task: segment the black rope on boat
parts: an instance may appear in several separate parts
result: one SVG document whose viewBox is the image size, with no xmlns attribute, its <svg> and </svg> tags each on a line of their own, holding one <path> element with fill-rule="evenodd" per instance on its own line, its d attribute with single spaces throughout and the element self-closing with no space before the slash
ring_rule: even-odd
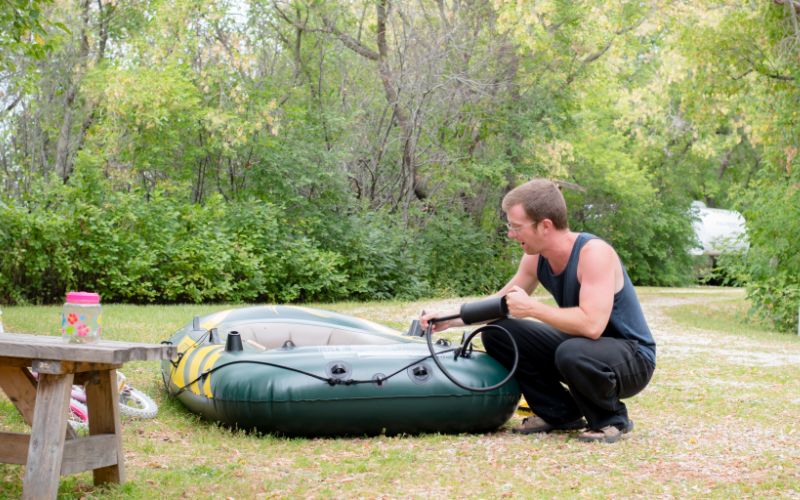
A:
<svg viewBox="0 0 800 500">
<path fill-rule="evenodd" d="M 330 377 L 325 377 L 309 372 L 284 365 L 258 360 L 239 360 L 233 361 L 212 367 L 199 375 L 194 379 L 170 394 L 171 397 L 176 397 L 194 384 L 204 380 L 208 376 L 212 373 L 222 368 L 237 364 L 253 364 L 269 366 L 290 371 L 308 376 L 326 383 L 331 386 L 340 385 L 353 385 L 370 383 L 375 384 L 380 386 L 389 379 L 401 373 L 411 367 L 433 356 L 427 355 L 409 364 L 387 376 L 374 379 L 365 380 L 345 379 Z M 453 349 L 438 351 L 437 355 L 455 351 Z M 188 352 L 191 348 L 184 351 Z"/>
<path fill-rule="evenodd" d="M 170 377 L 172 376 L 177 369 L 182 359 L 186 353 L 195 348 L 209 336 L 211 330 L 206 330 L 204 334 L 199 337 L 194 343 L 185 350 L 177 353 L 175 359 L 170 359 L 169 362 L 172 366 Z M 163 382 L 167 393 L 170 395 L 169 385 L 162 369 L 162 382 Z M 174 345 L 172 341 L 166 340 L 161 342 L 161 344 L 170 345 Z M 180 393 L 178 391 L 175 396 Z"/>
<path fill-rule="evenodd" d="M 350 380 L 348 385 L 355 384 L 373 383 L 380 386 L 389 379 L 405 371 L 411 367 L 420 363 L 423 361 L 432 357 L 433 356 L 429 355 L 421 358 L 413 362 L 408 364 L 396 371 L 387 376 L 381 377 L 375 379 L 365 380 Z M 455 351 L 455 349 L 446 349 L 448 350 L 438 351 L 437 355 Z"/>
<path fill-rule="evenodd" d="M 177 368 L 184 355 L 192 349 L 196 348 L 199 344 L 203 343 L 210 334 L 210 330 L 205 330 L 205 333 L 198 338 L 194 343 L 185 350 L 177 353 L 175 359 L 168 360 L 175 370 Z M 173 342 L 166 340 L 161 342 L 160 344 L 173 345 Z"/>
</svg>

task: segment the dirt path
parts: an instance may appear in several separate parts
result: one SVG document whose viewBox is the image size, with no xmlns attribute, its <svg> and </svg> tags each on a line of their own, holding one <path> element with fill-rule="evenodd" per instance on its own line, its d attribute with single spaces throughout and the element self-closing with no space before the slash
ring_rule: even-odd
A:
<svg viewBox="0 0 800 500">
<path fill-rule="evenodd" d="M 761 341 L 712 330 L 686 327 L 678 324 L 670 318 L 666 312 L 668 308 L 681 305 L 700 304 L 700 305 L 737 298 L 742 298 L 745 294 L 740 290 L 709 290 L 679 289 L 674 291 L 647 293 L 641 295 L 642 305 L 651 329 L 659 347 L 659 356 L 678 357 L 689 355 L 704 355 L 710 358 L 751 367 L 761 366 L 766 367 L 800 365 L 800 344 L 793 350 L 790 345 L 784 351 L 776 351 L 775 342 Z"/>
</svg>

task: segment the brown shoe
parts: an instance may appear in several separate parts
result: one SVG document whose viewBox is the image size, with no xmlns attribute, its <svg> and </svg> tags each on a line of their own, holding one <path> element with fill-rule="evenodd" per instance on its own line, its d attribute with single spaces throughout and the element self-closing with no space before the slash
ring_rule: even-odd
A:
<svg viewBox="0 0 800 500">
<path fill-rule="evenodd" d="M 512 428 L 513 433 L 527 434 L 538 433 L 546 433 L 554 431 L 567 430 L 578 430 L 586 427 L 586 422 L 582 417 L 571 422 L 560 424 L 550 424 L 540 417 L 534 415 L 523 419 L 522 425 Z"/>
<path fill-rule="evenodd" d="M 614 443 L 621 439 L 623 435 L 633 430 L 633 422 L 629 421 L 627 425 L 622 429 L 612 425 L 607 426 L 597 430 L 588 430 L 580 434 L 577 438 L 579 441 L 586 442 L 595 442 Z"/>
</svg>

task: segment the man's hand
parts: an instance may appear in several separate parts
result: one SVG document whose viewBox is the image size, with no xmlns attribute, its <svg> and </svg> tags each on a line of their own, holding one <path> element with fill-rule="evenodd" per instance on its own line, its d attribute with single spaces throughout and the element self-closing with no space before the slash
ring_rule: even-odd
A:
<svg viewBox="0 0 800 500">
<path fill-rule="evenodd" d="M 506 296 L 506 302 L 511 316 L 516 318 L 535 317 L 533 309 L 538 302 L 535 299 L 531 298 L 525 290 L 516 284 Z"/>
<path fill-rule="evenodd" d="M 420 326 L 423 330 L 427 329 L 429 321 L 436 318 L 448 316 L 459 313 L 454 311 L 448 312 L 440 311 L 428 312 L 422 311 L 419 321 L 420 322 Z M 433 332 L 440 332 L 455 326 L 459 326 L 465 324 L 459 319 L 453 319 L 445 321 L 433 323 Z"/>
</svg>

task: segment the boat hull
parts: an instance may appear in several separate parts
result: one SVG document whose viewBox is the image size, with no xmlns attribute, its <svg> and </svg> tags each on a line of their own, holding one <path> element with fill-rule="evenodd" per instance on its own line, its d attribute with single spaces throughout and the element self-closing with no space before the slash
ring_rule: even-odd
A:
<svg viewBox="0 0 800 500">
<path fill-rule="evenodd" d="M 201 320 L 201 326 L 218 328 L 218 343 L 210 343 L 203 329 L 193 330 L 189 324 L 169 340 L 178 347 L 179 359 L 161 365 L 171 391 L 186 407 L 208 419 L 236 428 L 294 436 L 366 435 L 435 432 L 451 433 L 492 431 L 503 425 L 515 411 L 520 395 L 515 380 L 491 392 L 473 392 L 456 387 L 436 366 L 425 343 L 359 319 L 318 310 L 273 307 L 259 312 L 251 308 L 235 310 L 216 322 L 211 316 Z M 485 353 L 475 352 L 468 358 L 454 358 L 452 347 L 438 346 L 439 358 L 454 376 L 468 386 L 487 387 L 500 381 L 508 374 L 505 369 Z M 274 337 L 273 347 L 263 350 L 251 346 L 246 337 L 243 351 L 226 352 L 224 344 L 229 331 L 247 332 L 249 327 L 261 347 Z M 326 336 L 319 329 L 329 327 L 339 333 L 339 338 L 357 340 L 360 344 L 306 345 Z M 328 343 L 336 336 L 328 335 Z"/>
</svg>

